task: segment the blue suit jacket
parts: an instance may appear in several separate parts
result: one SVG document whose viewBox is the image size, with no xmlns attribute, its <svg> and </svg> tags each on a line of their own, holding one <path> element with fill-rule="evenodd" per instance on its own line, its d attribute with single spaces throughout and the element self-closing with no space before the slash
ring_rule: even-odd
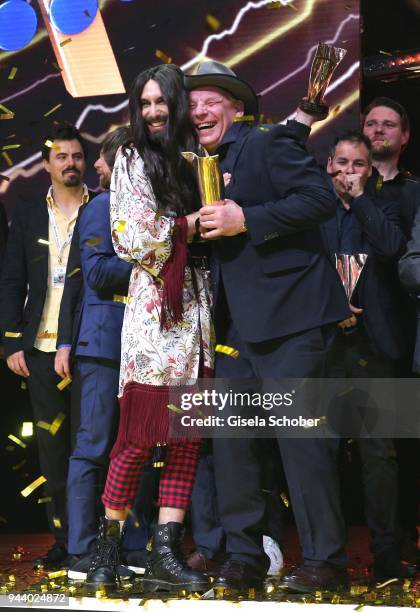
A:
<svg viewBox="0 0 420 612">
<path fill-rule="evenodd" d="M 126 296 L 132 265 L 118 258 L 114 251 L 111 236 L 109 209 L 109 192 L 104 192 L 96 197 L 80 211 L 74 232 L 71 250 L 68 261 L 66 282 L 60 310 L 58 338 L 57 346 L 68 343 L 73 345 L 73 355 L 110 359 L 119 362 L 121 350 L 121 333 L 125 304 L 114 300 L 114 295 Z M 81 267 L 81 273 L 74 272 Z"/>
<path fill-rule="evenodd" d="M 324 250 L 319 225 L 335 213 L 335 200 L 333 192 L 314 160 L 306 151 L 303 135 L 297 123 L 288 126 L 253 127 L 243 124 L 233 124 L 218 150 L 223 171 L 233 174 L 225 195 L 242 206 L 248 231 L 237 236 L 216 240 L 212 243 L 215 262 L 213 272 L 216 295 L 222 279 L 231 318 L 242 338 L 251 343 L 282 337 L 350 317 L 346 300 L 336 272 Z M 216 331 L 221 342 L 219 323 L 223 320 L 222 308 L 216 306 Z"/>
<path fill-rule="evenodd" d="M 403 327 L 403 321 L 398 278 L 396 267 L 398 259 L 405 250 L 406 241 L 402 228 L 401 211 L 398 203 L 372 197 L 365 194 L 354 199 L 351 205 L 352 215 L 352 242 L 355 252 L 366 253 L 368 258 L 358 282 L 352 302 L 354 306 L 363 308 L 362 320 L 366 331 L 376 351 L 394 360 L 404 357 L 408 350 Z M 321 226 L 322 232 L 326 247 L 333 263 L 339 248 L 339 236 L 336 215 Z"/>
</svg>

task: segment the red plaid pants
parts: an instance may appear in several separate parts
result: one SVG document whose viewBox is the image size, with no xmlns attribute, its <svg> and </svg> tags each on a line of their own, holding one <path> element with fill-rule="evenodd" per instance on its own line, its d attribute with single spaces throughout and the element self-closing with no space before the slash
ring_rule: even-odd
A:
<svg viewBox="0 0 420 612">
<path fill-rule="evenodd" d="M 192 440 L 180 443 L 167 445 L 164 466 L 161 470 L 158 505 L 162 507 L 171 507 L 185 510 L 189 507 L 202 441 Z M 142 447 L 130 444 L 111 460 L 102 500 L 105 507 L 116 510 L 122 510 L 133 507 L 142 474 L 145 466 L 151 455 L 153 447 Z"/>
</svg>

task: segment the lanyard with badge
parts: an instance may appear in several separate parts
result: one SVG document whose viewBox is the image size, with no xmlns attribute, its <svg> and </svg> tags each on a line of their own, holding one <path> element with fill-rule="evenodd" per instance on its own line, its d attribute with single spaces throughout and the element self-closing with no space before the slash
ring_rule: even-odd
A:
<svg viewBox="0 0 420 612">
<path fill-rule="evenodd" d="M 48 207 L 48 212 L 51 226 L 56 244 L 58 256 L 58 265 L 52 267 L 52 287 L 57 288 L 64 288 L 66 266 L 62 265 L 63 254 L 67 246 L 71 243 L 73 235 L 74 227 L 69 231 L 64 242 L 62 242 L 53 210 Z"/>
</svg>

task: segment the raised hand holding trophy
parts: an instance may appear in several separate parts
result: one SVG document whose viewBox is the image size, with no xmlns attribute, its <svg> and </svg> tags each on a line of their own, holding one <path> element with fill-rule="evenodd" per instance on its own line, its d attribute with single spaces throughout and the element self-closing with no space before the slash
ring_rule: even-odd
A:
<svg viewBox="0 0 420 612">
<path fill-rule="evenodd" d="M 347 51 L 345 49 L 334 47 L 325 43 L 319 43 L 313 60 L 310 75 L 307 98 L 302 99 L 299 105 L 300 109 L 309 114 L 321 118 L 325 118 L 328 114 L 329 107 L 323 101 L 324 95 L 330 81 L 333 73 L 338 65 L 344 57 Z"/>
</svg>

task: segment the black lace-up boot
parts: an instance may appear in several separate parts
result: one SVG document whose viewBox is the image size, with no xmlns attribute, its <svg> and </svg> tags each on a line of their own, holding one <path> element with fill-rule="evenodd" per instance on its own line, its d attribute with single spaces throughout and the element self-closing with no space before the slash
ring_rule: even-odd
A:
<svg viewBox="0 0 420 612">
<path fill-rule="evenodd" d="M 98 591 L 102 586 L 106 590 L 114 588 L 118 586 L 120 580 L 118 571 L 118 567 L 120 563 L 120 551 L 121 535 L 120 522 L 117 520 L 112 520 L 102 517 L 100 522 L 99 533 L 96 543 L 96 547 L 86 579 L 86 586 L 89 591 Z"/>
<path fill-rule="evenodd" d="M 181 523 L 171 522 L 164 524 L 158 524 L 155 529 L 151 554 L 144 576 L 143 583 L 145 591 L 152 591 L 163 590 L 173 592 L 184 590 L 191 592 L 199 592 L 207 590 L 209 587 L 208 579 L 202 574 L 189 568 L 185 561 L 183 560 L 180 549 L 184 531 Z"/>
</svg>

